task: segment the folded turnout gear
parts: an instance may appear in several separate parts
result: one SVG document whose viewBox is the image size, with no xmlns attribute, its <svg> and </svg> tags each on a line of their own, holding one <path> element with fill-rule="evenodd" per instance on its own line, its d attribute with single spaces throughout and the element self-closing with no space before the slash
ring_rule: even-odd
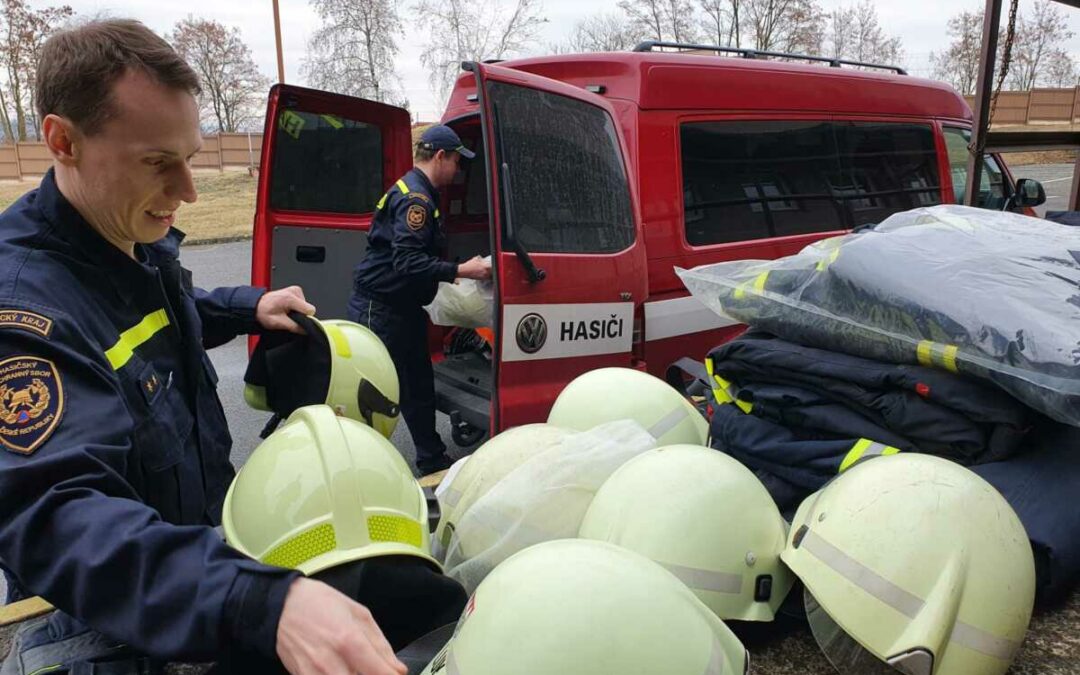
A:
<svg viewBox="0 0 1080 675">
<path fill-rule="evenodd" d="M 1016 453 L 1030 429 L 1043 418 L 1002 391 L 980 381 L 920 366 L 890 364 L 795 344 L 760 331 L 752 331 L 711 351 L 706 363 L 714 389 L 715 406 L 710 432 L 713 446 L 732 455 L 754 470 L 762 469 L 797 486 L 813 490 L 864 457 L 901 452 L 916 452 L 940 456 L 967 466 L 1004 459 Z"/>
</svg>

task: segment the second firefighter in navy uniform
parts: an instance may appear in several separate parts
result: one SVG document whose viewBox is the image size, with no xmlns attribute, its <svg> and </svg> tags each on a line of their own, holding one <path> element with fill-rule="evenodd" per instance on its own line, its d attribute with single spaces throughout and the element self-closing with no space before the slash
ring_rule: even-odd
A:
<svg viewBox="0 0 1080 675">
<path fill-rule="evenodd" d="M 434 376 L 427 345 L 427 316 L 423 307 L 433 301 L 440 281 L 453 282 L 456 278 L 487 279 L 491 276 L 490 263 L 477 256 L 461 264 L 440 259 L 440 250 L 446 245 L 439 208 L 439 189 L 451 183 L 458 170 L 461 158 L 471 159 L 475 154 L 464 147 L 458 135 L 447 126 L 437 125 L 426 129 L 415 147 L 414 167 L 397 181 L 378 203 L 370 232 L 366 256 L 354 271 L 354 285 L 348 308 L 348 319 L 368 326 L 386 345 L 395 364 L 401 386 L 401 410 L 414 442 L 419 473 L 426 474 L 446 468 L 450 463 L 444 443 L 436 430 Z"/>
</svg>

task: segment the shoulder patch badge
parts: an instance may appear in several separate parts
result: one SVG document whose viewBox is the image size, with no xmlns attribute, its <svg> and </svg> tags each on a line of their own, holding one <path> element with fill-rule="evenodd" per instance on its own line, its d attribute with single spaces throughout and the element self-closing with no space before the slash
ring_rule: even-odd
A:
<svg viewBox="0 0 1080 675">
<path fill-rule="evenodd" d="M 23 310 L 0 308 L 0 327 L 18 328 L 30 331 L 47 338 L 51 332 L 53 324 L 52 320 L 39 314 Z"/>
<path fill-rule="evenodd" d="M 54 363 L 48 360 L 32 356 L 17 356 L 0 361 L 0 445 L 13 452 L 29 455 L 38 449 L 56 429 L 64 411 L 64 395 L 60 375 Z"/>
<path fill-rule="evenodd" d="M 422 206 L 418 204 L 413 204 L 408 207 L 406 218 L 408 227 L 412 230 L 417 231 L 423 228 L 426 222 L 427 214 L 426 209 Z"/>
</svg>

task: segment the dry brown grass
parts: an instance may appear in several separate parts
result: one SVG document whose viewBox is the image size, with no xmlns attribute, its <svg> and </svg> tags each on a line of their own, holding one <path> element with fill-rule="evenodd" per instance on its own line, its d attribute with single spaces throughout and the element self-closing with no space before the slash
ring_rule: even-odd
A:
<svg viewBox="0 0 1080 675">
<path fill-rule="evenodd" d="M 219 172 L 212 171 L 195 173 L 195 183 L 199 196 L 195 203 L 184 205 L 178 213 L 177 226 L 187 234 L 186 243 L 193 243 L 215 240 L 241 238 L 251 236 L 257 180 L 246 172 L 234 171 Z M 26 192 L 38 186 L 38 180 L 0 183 L 0 210 L 5 209 Z"/>
<path fill-rule="evenodd" d="M 1076 158 L 1076 150 L 1060 149 L 1062 150 L 1052 150 L 1029 152 L 1012 152 L 1004 154 L 1004 159 L 1008 166 L 1034 165 L 1068 163 L 1073 163 Z"/>
</svg>

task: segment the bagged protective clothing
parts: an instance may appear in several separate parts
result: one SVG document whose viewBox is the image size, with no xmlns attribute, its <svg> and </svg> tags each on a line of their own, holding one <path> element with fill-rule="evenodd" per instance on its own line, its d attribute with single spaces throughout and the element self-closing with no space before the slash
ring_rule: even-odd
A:
<svg viewBox="0 0 1080 675">
<path fill-rule="evenodd" d="M 797 343 L 892 363 L 926 365 L 989 380 L 1032 407 L 1060 421 L 1080 427 L 1080 229 L 1020 215 L 952 205 L 943 205 L 895 214 L 873 228 L 818 242 L 793 256 L 771 261 L 742 260 L 677 271 L 688 289 L 712 310 Z"/>
</svg>

